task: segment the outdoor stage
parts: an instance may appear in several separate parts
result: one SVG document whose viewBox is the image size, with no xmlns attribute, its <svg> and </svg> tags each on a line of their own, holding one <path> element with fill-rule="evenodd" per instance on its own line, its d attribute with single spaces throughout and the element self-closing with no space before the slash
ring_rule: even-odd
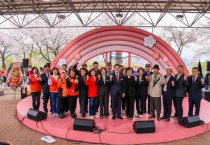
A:
<svg viewBox="0 0 210 145">
<path fill-rule="evenodd" d="M 99 134 L 95 134 L 91 132 L 75 131 L 72 129 L 74 120 L 68 115 L 66 119 L 61 119 L 57 117 L 53 117 L 49 112 L 47 120 L 42 121 L 38 122 L 38 123 L 32 120 L 26 119 L 28 118 L 23 119 L 27 114 L 28 110 L 32 105 L 30 96 L 18 102 L 17 108 L 17 112 L 19 120 L 23 120 L 22 123 L 32 129 L 36 131 L 40 132 L 61 138 L 78 141 L 95 143 L 118 144 L 132 144 L 153 143 L 166 142 L 183 139 L 198 135 L 204 133 L 209 130 L 208 124 L 210 124 L 210 103 L 202 99 L 201 106 L 200 118 L 207 124 L 199 126 L 192 128 L 186 128 L 179 125 L 177 119 L 172 118 L 170 122 L 164 120 L 158 121 L 155 118 L 156 129 L 156 133 L 146 134 L 136 134 L 133 130 L 133 122 L 137 120 L 149 120 L 147 114 L 142 117 L 144 118 L 136 118 L 132 120 L 125 119 L 121 120 L 118 119 L 114 120 L 111 119 L 111 114 L 109 119 L 98 119 L 100 118 L 95 119 L 96 123 L 96 126 L 98 126 L 102 129 L 106 130 Z M 183 102 L 184 110 L 184 115 L 187 116 L 188 106 L 188 101 L 186 97 Z M 81 116 L 77 113 L 79 118 Z M 41 105 L 41 110 L 43 110 L 42 107 Z M 76 107 L 79 108 L 79 106 Z"/>
</svg>

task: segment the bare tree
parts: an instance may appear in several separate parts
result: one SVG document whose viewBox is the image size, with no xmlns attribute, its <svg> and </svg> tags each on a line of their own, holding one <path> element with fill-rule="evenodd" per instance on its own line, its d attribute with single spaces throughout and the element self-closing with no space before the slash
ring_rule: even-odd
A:
<svg viewBox="0 0 210 145">
<path fill-rule="evenodd" d="M 182 28 L 165 28 L 158 32 L 157 33 L 158 35 L 167 42 L 171 45 L 175 44 L 174 45 L 176 46 L 178 55 L 182 56 L 181 55 L 182 53 L 184 48 L 191 45 L 196 43 L 200 36 L 200 34 L 198 30 L 194 29 L 193 28 L 193 32 L 192 29 Z M 197 32 L 195 35 L 195 31 Z"/>
<path fill-rule="evenodd" d="M 15 50 L 13 49 L 12 40 L 11 40 L 5 36 L 7 36 L 7 34 L 2 33 L 0 37 L 0 50 L 1 48 L 0 53 L 0 57 L 2 61 L 2 67 L 6 66 L 5 65 L 5 62 L 9 57 L 15 53 Z"/>
</svg>

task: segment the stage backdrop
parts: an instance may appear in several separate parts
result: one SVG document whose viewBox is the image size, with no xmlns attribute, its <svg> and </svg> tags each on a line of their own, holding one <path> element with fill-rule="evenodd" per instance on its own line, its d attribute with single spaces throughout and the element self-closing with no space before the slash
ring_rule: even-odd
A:
<svg viewBox="0 0 210 145">
<path fill-rule="evenodd" d="M 100 54 L 112 51 L 113 52 L 120 51 L 129 52 L 140 56 L 150 62 L 152 65 L 157 64 L 159 65 L 162 73 L 164 72 L 165 68 L 169 66 L 173 68 L 173 73 L 177 73 L 176 68 L 178 64 L 182 64 L 184 66 L 185 74 L 189 75 L 189 73 L 184 63 L 180 57 L 169 44 L 168 44 L 163 40 L 157 36 L 151 33 L 144 30 L 128 26 L 106 26 L 108 27 L 103 27 L 92 30 L 85 33 L 76 38 L 66 45 L 59 53 L 52 62 L 51 67 L 58 66 L 59 62 L 64 62 L 65 60 L 69 67 L 78 62 L 80 67 L 83 62 L 85 62 L 91 58 Z"/>
</svg>

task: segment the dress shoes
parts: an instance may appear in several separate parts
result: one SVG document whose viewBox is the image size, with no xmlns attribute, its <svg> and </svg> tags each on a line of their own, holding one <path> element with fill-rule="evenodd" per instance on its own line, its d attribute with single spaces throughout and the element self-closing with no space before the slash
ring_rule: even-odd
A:
<svg viewBox="0 0 210 145">
<path fill-rule="evenodd" d="M 115 120 L 117 118 L 114 116 L 113 115 L 112 120 Z"/>
<path fill-rule="evenodd" d="M 147 118 L 156 118 L 156 115 L 152 114 L 152 115 Z"/>
<path fill-rule="evenodd" d="M 170 121 L 170 117 L 168 117 L 167 116 L 166 121 Z"/>
<path fill-rule="evenodd" d="M 121 116 L 117 116 L 117 118 L 122 120 L 124 118 Z"/>
<path fill-rule="evenodd" d="M 162 116 L 160 119 L 162 120 L 168 118 L 166 116 Z"/>
<path fill-rule="evenodd" d="M 160 121 L 161 120 L 160 115 L 157 115 L 157 120 Z"/>
</svg>

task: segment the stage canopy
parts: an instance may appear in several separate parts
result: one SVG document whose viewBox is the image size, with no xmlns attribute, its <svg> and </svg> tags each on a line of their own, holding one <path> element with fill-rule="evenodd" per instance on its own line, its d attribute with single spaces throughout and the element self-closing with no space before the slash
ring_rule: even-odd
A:
<svg viewBox="0 0 210 145">
<path fill-rule="evenodd" d="M 209 0 L 142 0 L 0 0 L 0 28 L 21 28 L 25 27 L 29 28 L 48 27 L 50 28 L 55 27 L 99 27 L 105 25 L 128 25 L 138 27 L 184 27 L 188 28 L 199 27 L 208 27 L 210 26 L 196 25 L 198 21 L 202 21 L 206 19 L 210 19 L 210 15 L 209 12 L 210 8 L 210 4 Z M 179 21 L 180 25 L 176 25 L 175 23 L 166 24 L 166 22 L 162 23 L 160 22 L 164 19 L 174 19 Z M 32 25 L 33 20 L 34 21 L 41 18 L 46 25 L 40 24 Z M 104 22 L 104 24 L 99 23 L 103 17 L 107 17 L 111 23 Z M 59 25 L 64 21 L 68 21 L 69 25 Z M 74 20 L 73 17 L 77 19 L 78 23 L 74 23 L 70 20 Z M 3 23 L 7 23 L 9 22 L 14 26 L 9 26 Z M 133 21 L 139 19 L 140 22 L 133 23 Z M 145 20 L 144 24 L 140 23 Z M 70 17 L 69 21 L 68 17 Z"/>
</svg>

